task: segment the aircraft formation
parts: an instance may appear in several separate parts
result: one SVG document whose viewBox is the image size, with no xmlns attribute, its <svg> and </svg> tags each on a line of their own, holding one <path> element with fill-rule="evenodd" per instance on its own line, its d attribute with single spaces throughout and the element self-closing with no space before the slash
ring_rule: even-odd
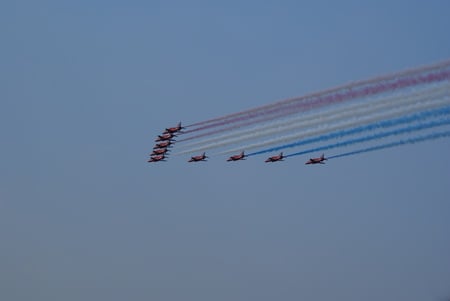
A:
<svg viewBox="0 0 450 301">
<path fill-rule="evenodd" d="M 183 129 L 186 129 L 181 125 L 181 121 L 174 127 L 170 127 L 165 129 L 161 134 L 156 137 L 155 141 L 156 143 L 153 149 L 147 162 L 151 163 L 156 162 L 166 162 L 168 158 L 168 154 L 176 141 L 174 138 L 178 136 L 178 134 L 183 134 Z M 204 151 L 202 154 L 192 156 L 187 162 L 202 162 L 207 161 L 208 157 Z M 246 160 L 247 156 L 243 150 L 239 154 L 233 155 L 229 157 L 226 161 L 228 162 L 233 161 L 237 161 Z M 324 160 L 328 159 L 324 157 L 323 153 L 322 156 L 317 158 L 311 158 L 304 164 L 324 164 Z M 265 162 L 275 162 L 282 161 L 285 157 L 282 152 L 278 155 L 272 156 L 266 159 Z"/>
<path fill-rule="evenodd" d="M 150 153 L 150 158 L 146 161 L 150 163 L 155 162 L 166 161 L 168 153 L 170 152 L 170 148 L 174 145 L 175 141 L 174 137 L 177 137 L 176 133 L 180 133 L 183 128 L 180 123 L 175 127 L 171 127 L 164 130 L 162 134 L 158 135 L 155 140 L 156 143 L 153 149 L 152 153 Z"/>
<path fill-rule="evenodd" d="M 358 81 L 298 97 L 282 100 L 269 104 L 222 116 L 182 126 L 180 121 L 176 126 L 165 129 L 155 140 L 155 145 L 148 161 L 152 163 L 166 160 L 175 143 L 177 152 L 172 155 L 186 155 L 188 162 L 204 162 L 210 157 L 224 155 L 227 162 L 242 161 L 254 156 L 268 154 L 264 162 L 271 163 L 284 161 L 288 158 L 310 154 L 323 154 L 319 157 L 311 157 L 304 164 L 309 165 L 324 164 L 328 160 L 404 145 L 450 137 L 450 60 L 439 63 Z M 335 154 L 326 158 L 323 152 L 346 147 L 345 152 Z M 285 154 L 290 149 L 302 147 L 301 151 Z M 355 145 L 362 145 L 362 147 L 351 149 Z M 305 148 L 309 143 L 314 146 Z"/>
</svg>

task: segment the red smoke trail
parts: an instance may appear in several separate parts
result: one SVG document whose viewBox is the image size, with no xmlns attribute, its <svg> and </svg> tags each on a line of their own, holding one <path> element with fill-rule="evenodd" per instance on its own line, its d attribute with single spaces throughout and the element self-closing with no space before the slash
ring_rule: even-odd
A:
<svg viewBox="0 0 450 301">
<path fill-rule="evenodd" d="M 230 126 L 214 130 L 186 138 L 179 141 L 186 141 L 219 133 L 245 126 L 262 122 L 266 122 L 280 117 L 284 117 L 289 115 L 314 109 L 329 105 L 336 104 L 354 99 L 392 91 L 413 86 L 446 80 L 450 79 L 450 70 L 444 70 L 430 73 L 425 75 L 413 76 L 402 78 L 398 78 L 388 81 L 377 82 L 371 85 L 360 87 L 356 87 L 346 88 L 333 94 L 323 95 L 310 99 L 306 102 L 296 103 L 292 103 L 273 108 L 257 113 L 253 113 L 251 116 L 245 115 L 203 126 L 187 132 L 192 132 L 217 127 L 223 125 L 231 124 Z"/>
<path fill-rule="evenodd" d="M 425 66 L 383 76 L 377 77 L 371 79 L 353 82 L 350 83 L 300 97 L 292 98 L 283 100 L 267 105 L 261 106 L 256 108 L 227 115 L 196 123 L 189 125 L 191 127 L 203 125 L 232 119 L 246 114 L 249 119 L 261 112 L 276 107 L 309 100 L 310 98 L 317 97 L 343 90 L 350 89 L 357 87 L 379 82 L 386 81 L 402 77 L 411 76 L 417 74 L 448 67 L 450 65 L 450 61 L 445 61 L 436 64 Z"/>
</svg>

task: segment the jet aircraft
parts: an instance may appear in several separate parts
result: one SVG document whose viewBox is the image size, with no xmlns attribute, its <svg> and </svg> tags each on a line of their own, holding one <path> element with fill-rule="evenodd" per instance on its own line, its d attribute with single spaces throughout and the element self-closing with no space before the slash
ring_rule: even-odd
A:
<svg viewBox="0 0 450 301">
<path fill-rule="evenodd" d="M 208 158 L 205 154 L 205 152 L 200 155 L 196 156 L 192 156 L 190 160 L 187 162 L 195 162 L 202 161 L 206 161 L 206 158 Z"/>
<path fill-rule="evenodd" d="M 155 155 L 159 155 L 166 154 L 169 150 L 166 148 L 161 148 L 157 149 L 154 149 L 152 153 L 151 152 L 151 156 Z"/>
<path fill-rule="evenodd" d="M 151 163 L 152 162 L 166 161 L 165 158 L 166 158 L 164 154 L 160 155 L 158 155 L 150 157 L 150 158 L 147 162 Z"/>
<path fill-rule="evenodd" d="M 227 161 L 232 161 L 245 160 L 245 156 L 246 157 L 244 153 L 244 152 L 243 150 L 240 154 L 234 155 L 228 158 Z"/>
<path fill-rule="evenodd" d="M 186 127 L 181 127 L 181 122 L 179 122 L 176 127 L 172 127 L 168 128 L 165 129 L 164 133 L 173 133 L 182 132 L 180 131 Z"/>
<path fill-rule="evenodd" d="M 274 156 L 270 157 L 264 161 L 267 162 L 265 163 L 270 162 L 283 161 L 284 155 L 283 157 L 283 152 L 279 153 L 281 154 Z"/>
<path fill-rule="evenodd" d="M 164 141 L 156 144 L 153 149 L 165 148 L 170 147 L 174 144 L 173 140 L 166 140 L 168 141 Z"/>
<path fill-rule="evenodd" d="M 160 136 L 159 134 L 157 139 L 155 139 L 155 142 L 166 141 L 175 141 L 171 138 L 176 137 L 176 135 L 172 133 L 166 133 L 161 135 Z"/>
<path fill-rule="evenodd" d="M 324 157 L 324 154 L 322 154 L 321 157 L 315 158 L 311 158 L 304 164 L 324 164 L 326 163 L 322 162 L 328 159 Z"/>
</svg>

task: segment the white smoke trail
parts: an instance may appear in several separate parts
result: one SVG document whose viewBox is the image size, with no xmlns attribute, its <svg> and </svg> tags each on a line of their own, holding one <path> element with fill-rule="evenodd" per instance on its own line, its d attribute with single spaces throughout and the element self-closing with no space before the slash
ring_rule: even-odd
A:
<svg viewBox="0 0 450 301">
<path fill-rule="evenodd" d="M 247 145 L 235 149 L 231 149 L 221 152 L 220 154 L 230 153 L 242 150 L 243 149 L 248 150 L 267 146 L 275 144 L 285 143 L 290 141 L 303 139 L 309 137 L 323 134 L 332 131 L 336 131 L 352 127 L 359 126 L 370 123 L 401 116 L 430 109 L 437 108 L 450 104 L 450 97 L 444 97 L 446 98 L 424 102 L 420 102 L 401 108 L 395 108 L 391 110 L 376 113 L 364 116 L 356 116 L 343 122 L 326 124 L 298 133 L 256 143 Z"/>
<path fill-rule="evenodd" d="M 318 123 L 329 122 L 328 118 L 332 118 L 335 120 L 356 114 L 368 114 L 370 110 L 390 109 L 394 106 L 402 106 L 417 101 L 427 95 L 430 98 L 436 98 L 443 93 L 449 93 L 450 84 L 435 86 L 417 92 L 407 97 L 403 94 L 394 96 L 384 97 L 357 103 L 346 106 L 307 115 L 303 115 L 288 119 L 279 120 L 262 126 L 236 131 L 197 142 L 183 145 L 183 148 L 189 148 L 189 151 L 183 151 L 179 153 L 187 153 L 191 151 L 205 150 L 236 143 L 250 139 L 254 139 L 300 129 Z"/>
</svg>

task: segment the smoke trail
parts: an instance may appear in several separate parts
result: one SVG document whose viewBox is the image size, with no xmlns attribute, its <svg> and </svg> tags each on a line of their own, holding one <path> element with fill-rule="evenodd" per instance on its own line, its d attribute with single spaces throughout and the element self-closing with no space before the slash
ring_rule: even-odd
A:
<svg viewBox="0 0 450 301">
<path fill-rule="evenodd" d="M 337 123 L 326 124 L 298 133 L 256 143 L 242 146 L 238 149 L 232 149 L 221 152 L 221 154 L 234 152 L 243 149 L 247 150 L 290 141 L 302 139 L 327 133 L 331 131 L 340 131 L 352 127 L 364 125 L 372 123 L 378 124 L 382 120 L 399 117 L 404 115 L 426 110 L 438 108 L 449 104 L 450 99 L 446 98 L 444 99 L 430 102 L 414 104 L 403 108 L 394 109 L 386 112 L 377 113 L 370 115 L 362 116 L 355 116 L 354 118 Z M 276 149 L 278 150 L 287 147 L 293 147 L 298 145 L 295 143 L 279 146 L 264 150 L 260 152 L 268 152 Z"/>
<path fill-rule="evenodd" d="M 307 128 L 306 130 L 300 131 L 293 134 L 281 136 L 274 138 L 249 144 L 220 152 L 219 154 L 233 153 L 237 151 L 254 149 L 276 144 L 285 143 L 290 141 L 302 139 L 327 133 L 331 131 L 336 131 L 369 123 L 378 122 L 385 119 L 397 117 L 425 110 L 438 108 L 450 104 L 450 99 L 447 98 L 426 102 L 422 100 L 399 108 L 395 106 L 389 110 L 370 110 L 362 114 L 357 115 L 351 114 L 345 114 L 342 119 L 340 115 L 333 116 L 327 122 L 319 120 L 313 120 L 304 124 L 299 124 L 298 128 Z M 230 144 L 226 141 L 220 142 L 213 145 L 191 149 L 177 153 L 180 154 L 202 151 L 207 149 L 220 147 Z M 269 149 L 272 151 L 274 148 L 281 149 L 285 146 L 277 146 Z M 261 152 L 268 152 L 268 150 L 264 150 Z"/>
<path fill-rule="evenodd" d="M 426 99 L 436 99 L 449 94 L 450 85 L 447 84 L 443 86 L 433 87 L 420 91 L 409 96 L 401 95 L 386 97 L 366 103 L 358 103 L 328 111 L 311 114 L 307 116 L 300 116 L 292 119 L 284 120 L 274 123 L 270 123 L 261 127 L 254 127 L 249 129 L 231 133 L 189 144 L 184 146 L 185 148 L 189 147 L 192 148 L 188 152 L 211 149 L 237 143 L 243 141 L 267 136 L 305 128 L 333 121 L 338 121 L 345 118 L 360 115 L 369 115 L 381 110 L 387 110 L 416 102 L 424 101 Z"/>
<path fill-rule="evenodd" d="M 442 71 L 440 72 L 426 75 L 415 78 L 399 79 L 395 81 L 387 83 L 377 83 L 379 84 L 359 89 L 353 89 L 345 92 L 324 96 L 307 103 L 294 104 L 290 106 L 275 108 L 268 111 L 261 112 L 258 116 L 260 118 L 253 120 L 246 117 L 247 116 L 238 117 L 232 121 L 224 121 L 220 123 L 209 125 L 191 131 L 195 131 L 201 129 L 211 128 L 221 125 L 226 125 L 231 124 L 230 126 L 210 131 L 183 139 L 182 141 L 186 141 L 211 135 L 231 130 L 237 129 L 241 127 L 258 123 L 265 122 L 281 117 L 285 117 L 299 112 L 303 112 L 329 105 L 336 104 L 351 100 L 357 98 L 364 97 L 411 86 L 428 83 L 442 81 L 450 78 L 450 71 Z"/>
<path fill-rule="evenodd" d="M 277 121 L 239 131 L 235 131 L 199 141 L 182 145 L 185 147 L 192 147 L 201 145 L 210 144 L 220 141 L 224 141 L 232 138 L 241 140 L 239 139 L 246 135 L 253 134 L 252 138 L 256 138 L 264 135 L 266 130 L 279 129 L 279 131 L 284 131 L 291 128 L 299 122 L 305 122 L 310 120 L 327 118 L 332 115 L 340 114 L 351 111 L 363 109 L 369 107 L 377 106 L 382 104 L 401 105 L 405 103 L 411 102 L 415 99 L 426 96 L 428 98 L 435 98 L 437 94 L 443 91 L 448 92 L 450 85 L 447 84 L 442 86 L 428 88 L 417 92 L 409 96 L 403 94 L 381 98 L 382 99 L 375 99 L 367 103 L 358 103 L 349 105 L 332 110 L 322 111 L 317 113 L 309 114 L 305 116 L 303 115 L 288 119 L 282 119 L 281 121 Z"/>
<path fill-rule="evenodd" d="M 350 89 L 353 87 L 357 87 L 370 84 L 376 82 L 391 80 L 395 78 L 403 77 L 426 72 L 436 69 L 444 68 L 450 65 L 450 61 L 445 61 L 429 65 L 411 69 L 400 72 L 372 78 L 371 79 L 352 82 L 347 84 L 335 87 L 325 90 L 300 97 L 292 98 L 275 102 L 275 103 L 262 106 L 256 108 L 243 111 L 227 115 L 196 123 L 188 125 L 191 126 L 198 126 L 219 121 L 228 120 L 234 118 L 238 116 L 247 115 L 250 117 L 252 114 L 272 108 L 278 106 L 295 102 L 303 101 L 311 98 L 326 94 L 330 94 L 341 90 Z"/>
<path fill-rule="evenodd" d="M 385 144 L 366 148 L 354 151 L 332 156 L 327 158 L 330 159 L 339 158 L 353 155 L 360 154 L 373 151 L 385 149 L 408 144 L 412 144 L 425 141 L 438 139 L 441 138 L 450 137 L 450 130 L 445 132 L 441 132 L 429 134 L 429 135 L 406 139 L 395 142 Z"/>
<path fill-rule="evenodd" d="M 444 108 L 422 112 L 402 117 L 378 122 L 345 130 L 342 130 L 314 137 L 293 143 L 288 144 L 271 148 L 248 154 L 247 156 L 251 156 L 281 150 L 287 148 L 296 147 L 317 142 L 321 142 L 332 139 L 344 137 L 345 136 L 359 134 L 364 132 L 369 131 L 375 130 L 381 128 L 387 128 L 410 123 L 423 120 L 430 118 L 442 117 L 450 114 L 450 106 Z"/>
<path fill-rule="evenodd" d="M 318 152 L 335 148 L 343 147 L 359 143 L 367 142 L 372 140 L 376 140 L 387 137 L 409 133 L 441 126 L 448 125 L 450 124 L 450 119 L 447 118 L 442 120 L 425 123 L 421 123 L 417 125 L 413 126 L 406 127 L 394 130 L 382 132 L 368 136 L 353 139 L 333 144 L 322 146 L 299 152 L 287 155 L 286 158 L 305 154 L 314 152 Z"/>
<path fill-rule="evenodd" d="M 327 105 L 339 103 L 356 98 L 368 96 L 398 89 L 426 83 L 437 82 L 445 80 L 450 78 L 450 71 L 446 70 L 442 70 L 437 72 L 431 73 L 424 75 L 419 75 L 415 77 L 399 78 L 386 82 L 377 82 L 371 85 L 364 87 L 350 87 L 345 90 L 337 92 L 333 94 L 319 96 L 306 102 L 297 102 L 287 105 L 281 105 L 265 110 L 259 112 L 255 112 L 250 115 L 243 115 L 199 127 L 195 129 L 186 131 L 186 133 L 189 133 L 225 125 L 234 124 L 228 127 L 200 134 L 183 139 L 183 141 L 189 140 L 210 135 L 256 123 L 271 120 L 275 118 L 322 107 Z M 250 121 L 256 118 L 258 119 Z"/>
</svg>

